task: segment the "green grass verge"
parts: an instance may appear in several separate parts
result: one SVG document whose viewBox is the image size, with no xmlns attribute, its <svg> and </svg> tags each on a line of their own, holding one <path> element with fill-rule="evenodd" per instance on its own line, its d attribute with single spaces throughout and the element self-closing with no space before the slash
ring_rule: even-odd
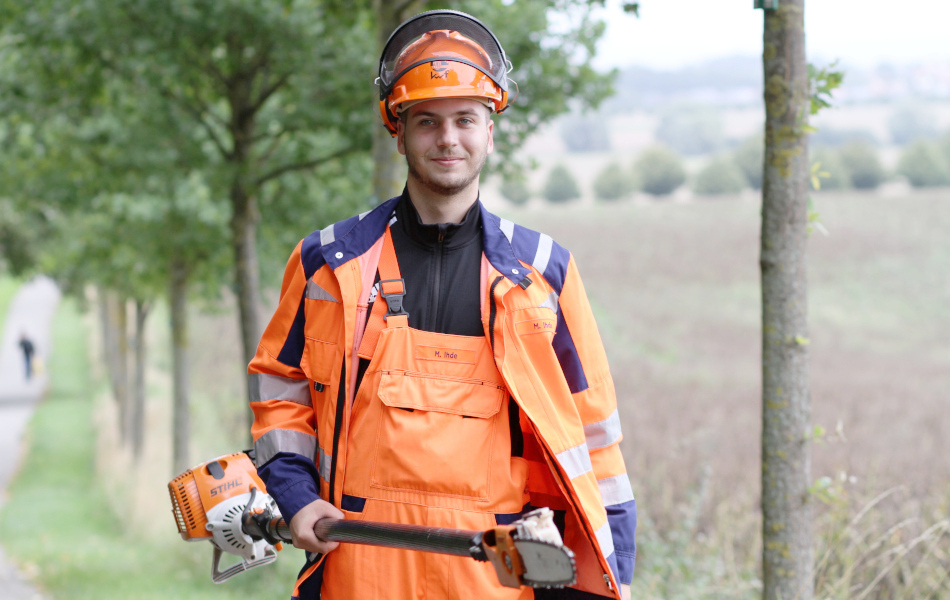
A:
<svg viewBox="0 0 950 600">
<path fill-rule="evenodd" d="M 0 276 L 0 337 L 2 337 L 6 320 L 6 315 L 13 297 L 20 286 L 22 282 L 20 280 L 12 278 L 6 275 Z"/>
<path fill-rule="evenodd" d="M 53 354 L 50 359 L 51 388 L 45 401 L 38 408 L 28 429 L 29 450 L 0 515 L 0 534 L 10 558 L 35 575 L 35 582 L 52 598 L 66 600 L 103 600 L 232 599 L 289 597 L 299 560 L 299 551 L 284 552 L 276 563 L 239 576 L 219 587 L 210 581 L 211 545 L 207 543 L 186 544 L 173 534 L 160 540 L 136 538 L 122 529 L 95 478 L 95 435 L 92 421 L 94 385 L 90 378 L 86 334 L 74 301 L 63 301 L 53 323 Z M 173 532 L 171 510 L 153 517 L 167 520 Z"/>
</svg>

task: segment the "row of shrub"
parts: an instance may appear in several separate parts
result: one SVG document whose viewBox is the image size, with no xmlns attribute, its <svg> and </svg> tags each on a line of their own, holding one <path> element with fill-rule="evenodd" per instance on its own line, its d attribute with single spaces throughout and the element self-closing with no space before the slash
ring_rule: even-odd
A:
<svg viewBox="0 0 950 600">
<path fill-rule="evenodd" d="M 731 152 L 714 156 L 690 178 L 681 157 L 665 146 L 653 146 L 642 152 L 629 168 L 614 162 L 608 165 L 593 179 L 592 192 L 597 200 L 612 201 L 629 197 L 638 191 L 654 196 L 668 196 L 689 180 L 692 191 L 698 195 L 735 194 L 749 188 L 757 190 L 762 188 L 763 152 L 761 138 L 751 138 Z M 914 187 L 950 185 L 950 135 L 938 141 L 920 139 L 904 149 L 892 174 L 884 167 L 874 146 L 864 142 L 854 142 L 838 147 L 816 147 L 810 153 L 813 177 L 822 190 L 848 189 L 873 190 L 893 176 L 902 176 Z M 554 165 L 537 194 L 549 202 L 569 202 L 583 196 L 578 182 L 564 165 Z M 524 204 L 534 195 L 524 175 L 516 175 L 504 179 L 500 189 L 502 196 L 516 204 Z"/>
</svg>

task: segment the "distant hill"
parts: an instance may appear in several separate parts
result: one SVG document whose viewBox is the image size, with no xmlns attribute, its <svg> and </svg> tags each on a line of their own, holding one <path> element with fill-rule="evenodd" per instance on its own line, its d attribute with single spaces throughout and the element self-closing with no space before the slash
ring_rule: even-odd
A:
<svg viewBox="0 0 950 600">
<path fill-rule="evenodd" d="M 621 71 L 616 82 L 616 94 L 604 104 L 607 112 L 624 112 L 636 109 L 650 109 L 674 103 L 691 103 L 729 105 L 749 105 L 761 102 L 762 77 L 761 59 L 757 57 L 731 57 L 716 59 L 702 64 L 671 71 L 661 71 L 639 66 L 631 66 Z"/>
<path fill-rule="evenodd" d="M 652 110 L 678 104 L 697 104 L 727 107 L 762 106 L 762 74 L 761 57 L 738 56 L 716 59 L 697 65 L 666 71 L 637 66 L 621 69 L 616 82 L 616 95 L 604 102 L 604 110 L 609 113 L 626 112 L 639 109 Z M 884 64 L 871 68 L 861 68 L 849 65 L 838 66 L 845 74 L 844 84 L 834 93 L 837 103 L 871 103 L 910 100 L 950 100 L 950 63 L 942 62 L 902 65 Z M 828 65 L 827 61 L 815 60 L 820 66 Z"/>
</svg>

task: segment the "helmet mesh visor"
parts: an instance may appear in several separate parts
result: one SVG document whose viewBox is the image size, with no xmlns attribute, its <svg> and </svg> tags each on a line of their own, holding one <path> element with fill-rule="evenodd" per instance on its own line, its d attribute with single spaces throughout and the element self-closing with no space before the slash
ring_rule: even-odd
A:
<svg viewBox="0 0 950 600">
<path fill-rule="evenodd" d="M 394 83 L 406 72 L 418 64 L 400 65 L 400 71 L 396 71 L 397 60 L 405 49 L 428 32 L 439 30 L 455 31 L 479 45 L 485 52 L 489 60 L 490 68 L 471 62 L 467 63 L 483 72 L 495 82 L 503 90 L 507 91 L 507 60 L 503 50 L 494 35 L 483 25 L 477 19 L 456 11 L 432 11 L 428 13 L 423 13 L 405 23 L 393 33 L 387 43 L 380 61 L 380 86 L 381 96 L 387 95 L 391 90 Z M 458 57 L 446 56 L 445 60 L 459 61 Z M 434 55 L 425 61 L 441 60 Z"/>
</svg>

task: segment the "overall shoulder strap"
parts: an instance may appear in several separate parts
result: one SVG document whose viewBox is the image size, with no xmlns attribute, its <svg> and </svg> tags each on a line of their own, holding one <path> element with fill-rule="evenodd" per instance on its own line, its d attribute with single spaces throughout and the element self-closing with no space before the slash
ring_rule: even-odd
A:
<svg viewBox="0 0 950 600">
<path fill-rule="evenodd" d="M 408 315 L 403 306 L 403 299 L 406 292 L 404 280 L 401 276 L 389 226 L 387 226 L 384 237 L 378 265 L 379 279 L 379 290 L 370 315 L 359 347 L 358 354 L 361 358 L 372 359 L 380 333 L 384 327 L 408 327 Z M 379 302 L 381 297 L 386 303 Z"/>
</svg>

